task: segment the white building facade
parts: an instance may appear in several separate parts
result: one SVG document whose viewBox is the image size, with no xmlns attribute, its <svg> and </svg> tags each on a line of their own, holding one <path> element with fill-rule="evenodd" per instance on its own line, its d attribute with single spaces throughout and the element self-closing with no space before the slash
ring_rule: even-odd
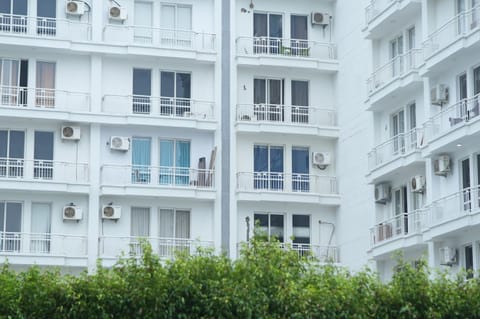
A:
<svg viewBox="0 0 480 319">
<path fill-rule="evenodd" d="M 139 238 L 146 238 L 161 258 L 172 258 L 177 250 L 195 251 L 197 247 L 210 247 L 237 257 L 239 244 L 250 239 L 256 226 L 302 253 L 309 251 L 322 261 L 332 261 L 357 269 L 370 262 L 387 279 L 393 271 L 392 253 L 400 248 L 412 262 L 424 254 L 432 267 L 447 264 L 454 270 L 477 269 L 479 245 L 475 236 L 479 174 L 475 142 L 480 74 L 477 57 L 479 8 L 475 0 L 318 1 L 216 0 L 132 1 L 1 0 L 0 5 L 0 257 L 16 267 L 56 265 L 69 272 L 95 268 L 97 258 L 110 267 L 120 255 L 141 254 Z"/>
</svg>

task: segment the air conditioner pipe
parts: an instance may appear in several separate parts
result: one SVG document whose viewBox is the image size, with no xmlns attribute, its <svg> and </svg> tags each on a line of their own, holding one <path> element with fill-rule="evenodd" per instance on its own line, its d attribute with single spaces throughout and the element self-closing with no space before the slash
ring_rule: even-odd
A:
<svg viewBox="0 0 480 319">
<path fill-rule="evenodd" d="M 335 224 L 330 222 L 326 222 L 321 220 L 319 220 L 319 225 L 323 224 L 327 224 L 332 226 L 332 229 L 328 243 L 328 246 L 332 245 L 331 244 L 332 238 L 333 240 L 333 236 L 335 229 Z M 320 238 L 319 238 L 320 240 L 322 239 Z"/>
</svg>

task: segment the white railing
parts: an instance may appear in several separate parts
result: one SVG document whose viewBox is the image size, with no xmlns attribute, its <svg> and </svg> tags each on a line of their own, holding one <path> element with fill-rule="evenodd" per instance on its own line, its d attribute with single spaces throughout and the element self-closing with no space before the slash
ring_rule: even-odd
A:
<svg viewBox="0 0 480 319">
<path fill-rule="evenodd" d="M 397 56 L 391 60 L 387 63 L 375 70 L 371 76 L 367 81 L 368 94 L 371 94 L 378 90 L 384 86 L 405 75 L 413 71 L 417 70 L 423 61 L 422 50 L 418 49 L 412 49 L 405 53 Z"/>
<path fill-rule="evenodd" d="M 429 140 L 436 138 L 452 130 L 465 125 L 473 121 L 480 119 L 479 115 L 480 111 L 480 94 L 479 94 L 471 98 L 462 100 L 448 107 L 443 107 L 441 111 L 432 117 L 424 124 Z"/>
<path fill-rule="evenodd" d="M 418 128 L 410 130 L 409 132 L 397 135 L 377 146 L 371 151 L 368 154 L 369 171 L 371 171 L 382 165 L 390 162 L 398 158 L 412 153 L 418 150 L 422 146 L 426 144 L 423 128 Z"/>
<path fill-rule="evenodd" d="M 12 86 L 0 86 L 0 105 L 5 106 L 30 108 L 31 109 L 50 109 L 82 111 L 90 111 L 90 95 L 87 93 L 74 92 L 54 89 L 36 88 L 32 88 Z"/>
<path fill-rule="evenodd" d="M 237 174 L 237 190 L 242 191 L 267 192 L 290 192 L 299 193 L 332 194 L 337 194 L 337 184 L 336 177 L 330 176 L 324 176 L 305 174 L 288 174 L 277 172 L 241 172 Z"/>
<path fill-rule="evenodd" d="M 336 47 L 333 43 L 329 43 L 306 40 L 265 37 L 240 37 L 236 39 L 237 55 L 242 56 L 255 56 L 259 55 L 278 56 L 302 58 L 311 58 L 325 60 L 336 60 Z"/>
<path fill-rule="evenodd" d="M 479 212 L 480 208 L 480 186 L 476 186 L 467 188 L 439 199 L 434 200 L 428 208 L 428 213 L 425 217 L 424 226 L 429 227 L 434 226 L 457 218 L 473 214 Z"/>
<path fill-rule="evenodd" d="M 34 17 L 19 15 L 13 15 L 1 13 L 0 16 L 0 35 L 5 34 L 11 34 L 17 36 L 24 36 L 44 38 L 54 38 L 73 41 L 87 41 L 91 39 L 91 25 L 87 23 L 72 20 L 41 17 Z"/>
<path fill-rule="evenodd" d="M 215 34 L 208 33 L 196 32 L 189 30 L 177 30 L 158 28 L 147 26 L 108 25 L 105 25 L 103 32 L 103 38 L 105 42 L 110 43 L 132 45 L 160 47 L 160 48 L 175 49 L 189 50 L 205 52 L 214 52 L 216 48 L 216 38 Z"/>
<path fill-rule="evenodd" d="M 149 115 L 167 117 L 203 119 L 209 120 L 214 119 L 214 102 L 181 98 L 165 97 L 158 97 L 139 95 L 129 95 L 125 96 L 117 95 L 105 95 L 103 98 L 102 112 L 110 114 L 130 114 Z"/>
<path fill-rule="evenodd" d="M 371 0 L 370 4 L 366 7 L 365 11 L 366 19 L 366 23 L 368 24 L 374 19 L 389 8 L 395 3 L 398 3 L 404 1 L 402 0 Z"/>
<path fill-rule="evenodd" d="M 371 245 L 374 246 L 387 241 L 405 237 L 405 236 L 415 234 L 420 234 L 422 227 L 422 221 L 424 217 L 425 211 L 424 209 L 420 209 L 407 214 L 402 214 L 386 220 L 382 222 L 377 224 L 370 229 L 371 237 Z"/>
<path fill-rule="evenodd" d="M 85 236 L 68 235 L 62 234 L 38 233 L 10 232 L 0 232 L 0 254 L 11 254 L 40 255 L 75 257 L 86 257 L 87 253 L 87 237 Z"/>
<path fill-rule="evenodd" d="M 31 180 L 39 180 L 70 183 L 88 183 L 89 177 L 89 173 L 88 164 L 84 163 L 76 163 L 42 160 L 30 160 L 10 158 L 0 158 L 0 178 Z"/>
<path fill-rule="evenodd" d="M 124 165 L 108 164 L 101 167 L 102 184 L 115 186 L 136 185 L 146 185 L 168 187 L 195 188 L 200 188 L 213 189 L 215 180 L 213 170 L 205 169 L 197 169 L 185 167 L 148 166 L 136 165 Z"/>
<path fill-rule="evenodd" d="M 239 104 L 237 107 L 237 122 L 262 122 L 285 123 L 299 125 L 336 126 L 336 113 L 334 109 L 312 107 L 308 106 L 295 106 L 271 104 Z"/>
<path fill-rule="evenodd" d="M 425 48 L 425 56 L 430 57 L 439 51 L 447 47 L 458 39 L 464 37 L 468 36 L 479 29 L 480 25 L 480 5 L 478 5 L 467 11 L 460 13 L 449 20 L 428 36 L 427 40 L 423 44 Z"/>
<path fill-rule="evenodd" d="M 122 254 L 140 256 L 142 255 L 142 241 L 149 243 L 151 245 L 153 252 L 161 257 L 168 258 L 173 258 L 178 253 L 184 253 L 186 252 L 192 255 L 196 254 L 199 248 L 213 248 L 214 244 L 213 241 L 202 241 L 189 239 L 154 237 L 150 237 L 141 239 L 137 237 L 127 236 L 101 236 L 99 246 L 99 256 L 105 258 L 116 258 Z"/>
</svg>

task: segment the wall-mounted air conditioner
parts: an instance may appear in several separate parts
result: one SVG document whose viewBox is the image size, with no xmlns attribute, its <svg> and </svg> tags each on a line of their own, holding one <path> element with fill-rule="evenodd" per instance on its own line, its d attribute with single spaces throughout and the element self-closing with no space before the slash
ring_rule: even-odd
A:
<svg viewBox="0 0 480 319">
<path fill-rule="evenodd" d="M 130 147 L 130 138 L 127 137 L 113 136 L 110 139 L 110 149 L 120 151 L 128 151 Z"/>
<path fill-rule="evenodd" d="M 383 183 L 375 185 L 375 201 L 376 203 L 385 204 L 391 199 L 391 186 L 387 183 Z"/>
<path fill-rule="evenodd" d="M 451 247 L 441 247 L 439 253 L 440 251 L 440 264 L 450 266 L 454 265 L 458 263 L 458 253 L 456 249 Z"/>
<path fill-rule="evenodd" d="M 116 5 L 111 5 L 109 9 L 109 17 L 111 20 L 122 21 L 126 20 L 127 18 L 127 9 L 123 7 Z"/>
<path fill-rule="evenodd" d="M 66 13 L 69 15 L 73 15 L 80 16 L 84 14 L 86 10 L 86 7 L 84 2 L 82 1 L 66 1 Z"/>
<path fill-rule="evenodd" d="M 121 206 L 104 205 L 102 208 L 102 217 L 103 219 L 107 219 L 118 220 L 121 216 Z"/>
<path fill-rule="evenodd" d="M 440 156 L 434 160 L 434 174 L 440 176 L 446 176 L 451 170 L 451 161 L 449 156 L 447 155 L 442 155 Z"/>
<path fill-rule="evenodd" d="M 63 219 L 66 220 L 73 220 L 77 221 L 82 219 L 83 215 L 82 209 L 79 207 L 73 205 L 63 206 Z"/>
<path fill-rule="evenodd" d="M 420 175 L 418 175 L 411 178 L 411 191 L 414 192 L 423 193 L 423 192 L 425 188 L 425 177 Z"/>
<path fill-rule="evenodd" d="M 326 13 L 316 12 L 312 12 L 311 15 L 311 21 L 312 25 L 319 25 L 326 26 L 330 24 L 331 17 L 330 15 Z"/>
<path fill-rule="evenodd" d="M 313 152 L 312 157 L 312 164 L 316 166 L 321 169 L 325 169 L 328 165 L 330 165 L 332 161 L 332 157 L 330 152 Z"/>
<path fill-rule="evenodd" d="M 74 126 L 62 126 L 61 131 L 61 138 L 67 140 L 79 140 L 81 132 L 80 127 Z"/>
<path fill-rule="evenodd" d="M 442 84 L 438 84 L 431 89 L 431 103 L 435 105 L 439 105 L 441 106 L 449 102 L 449 89 L 447 85 Z"/>
</svg>

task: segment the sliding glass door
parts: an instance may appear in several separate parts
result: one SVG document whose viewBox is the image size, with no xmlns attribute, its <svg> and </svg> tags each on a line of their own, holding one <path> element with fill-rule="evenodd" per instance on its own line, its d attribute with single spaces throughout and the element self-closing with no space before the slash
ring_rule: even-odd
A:
<svg viewBox="0 0 480 319">
<path fill-rule="evenodd" d="M 54 146 L 54 136 L 53 132 L 35 131 L 34 136 L 34 178 L 39 179 L 50 180 L 54 178 L 53 150 Z"/>
<path fill-rule="evenodd" d="M 22 204 L 17 202 L 8 202 L 0 201 L 0 251 L 5 252 L 19 252 L 21 248 L 21 235 L 22 213 Z"/>
<path fill-rule="evenodd" d="M 282 122 L 284 119 L 284 79 L 254 79 L 254 115 L 258 121 L 267 121 Z"/>
<path fill-rule="evenodd" d="M 296 56 L 309 56 L 308 31 L 308 17 L 301 15 L 291 15 L 291 55 Z"/>
<path fill-rule="evenodd" d="M 42 107 L 51 108 L 55 107 L 55 90 L 56 80 L 55 82 L 56 64 L 53 62 L 46 62 L 38 61 L 36 67 L 36 107 Z"/>
<path fill-rule="evenodd" d="M 134 137 L 132 141 L 132 183 L 137 184 L 150 184 L 150 176 L 151 154 L 151 138 Z"/>
<path fill-rule="evenodd" d="M 284 190 L 284 150 L 283 146 L 254 145 L 254 189 Z"/>
<path fill-rule="evenodd" d="M 259 54 L 279 54 L 283 52 L 282 40 L 283 36 L 283 17 L 281 14 L 263 13 L 258 13 L 254 13 L 254 25 L 253 29 L 254 45 L 254 53 Z"/>
<path fill-rule="evenodd" d="M 56 36 L 56 0 L 37 0 L 37 34 L 45 36 Z"/>
<path fill-rule="evenodd" d="M 292 147 L 292 190 L 295 192 L 309 192 L 310 190 L 309 159 L 309 149 L 305 147 Z"/>
<path fill-rule="evenodd" d="M 151 69 L 139 69 L 135 68 L 133 71 L 133 81 L 132 85 L 133 91 L 133 113 L 138 114 L 149 114 L 151 107 Z"/>
<path fill-rule="evenodd" d="M 0 31 L 8 32 L 23 33 L 27 33 L 27 28 L 28 0 L 0 0 Z"/>
<path fill-rule="evenodd" d="M 161 102 L 160 109 L 161 115 L 173 116 L 177 116 L 181 117 L 190 114 L 191 100 L 191 74 L 189 73 L 170 72 L 162 71 L 161 74 Z"/>
<path fill-rule="evenodd" d="M 22 178 L 24 175 L 24 161 L 25 139 L 25 131 L 5 130 L 0 130 L 0 177 L 18 178 Z"/>
<path fill-rule="evenodd" d="M 32 203 L 31 226 L 30 251 L 33 253 L 45 254 L 50 252 L 51 244 L 51 208 L 50 204 L 44 203 Z"/>
<path fill-rule="evenodd" d="M 295 123 L 300 123 L 309 124 L 309 81 L 303 81 L 291 80 L 292 100 L 291 122 Z"/>
<path fill-rule="evenodd" d="M 145 44 L 151 44 L 153 35 L 153 19 L 152 17 L 153 13 L 152 2 L 135 1 L 134 8 L 134 41 Z"/>
<path fill-rule="evenodd" d="M 160 170 L 159 183 L 162 185 L 174 185 L 185 186 L 190 184 L 190 141 L 178 140 L 160 140 Z"/>
</svg>

